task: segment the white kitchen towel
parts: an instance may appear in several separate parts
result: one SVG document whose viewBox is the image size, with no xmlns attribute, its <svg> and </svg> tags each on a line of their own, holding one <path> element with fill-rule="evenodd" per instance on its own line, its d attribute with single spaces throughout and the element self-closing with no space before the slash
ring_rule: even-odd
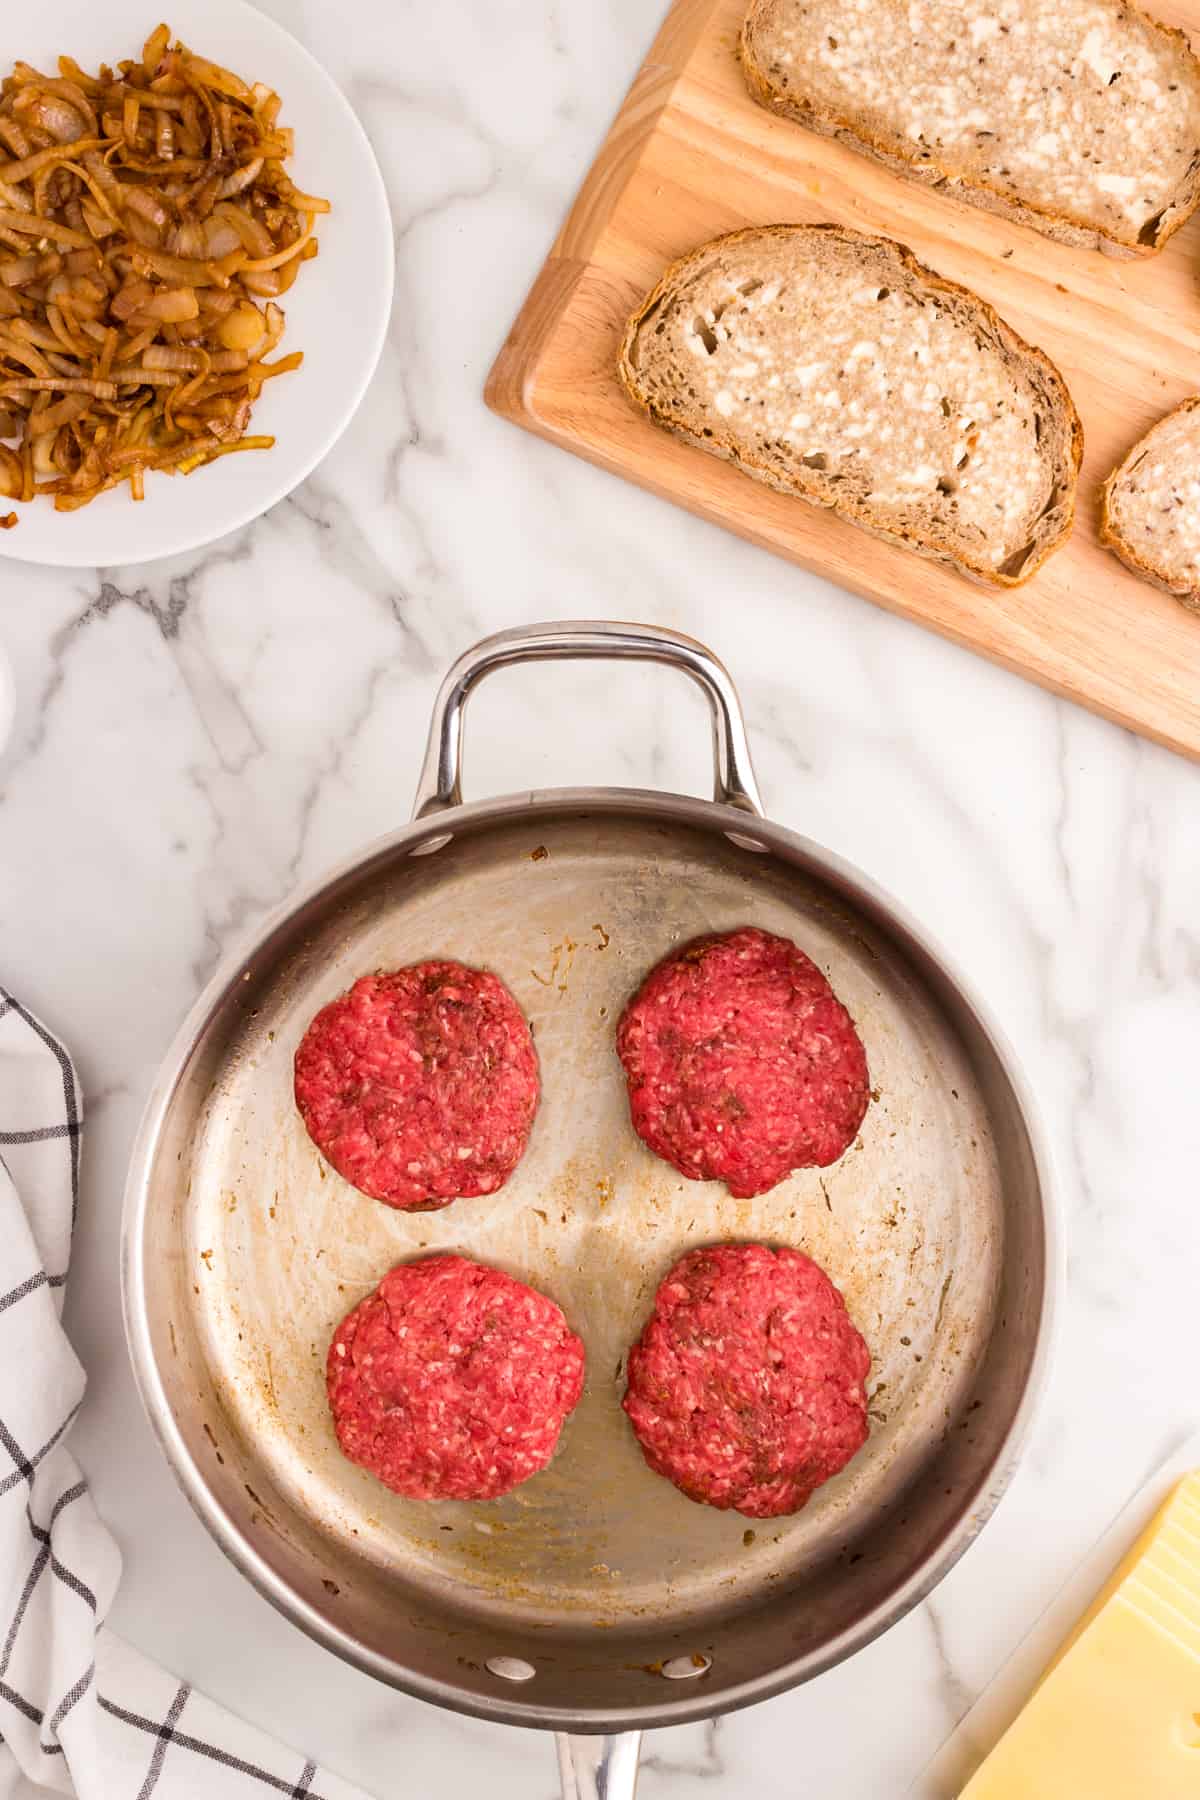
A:
<svg viewBox="0 0 1200 1800">
<path fill-rule="evenodd" d="M 234 1717 L 143 1657 L 102 1625 L 121 1574 L 117 1546 L 98 1516 L 81 1471 L 63 1442 L 83 1396 L 85 1376 L 59 1321 L 79 1192 L 81 1104 L 75 1071 L 65 1051 L 31 1013 L 0 987 L 0 1800 L 28 1800 L 45 1789 L 85 1800 L 188 1800 L 367 1800 L 364 1795 Z"/>
</svg>

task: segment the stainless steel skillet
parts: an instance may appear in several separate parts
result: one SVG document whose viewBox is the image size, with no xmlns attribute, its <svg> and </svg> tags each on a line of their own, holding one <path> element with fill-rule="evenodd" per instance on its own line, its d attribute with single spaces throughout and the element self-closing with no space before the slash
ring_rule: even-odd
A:
<svg viewBox="0 0 1200 1800">
<path fill-rule="evenodd" d="M 636 1778 L 637 1732 L 742 1706 L 809 1678 L 862 1647 L 928 1593 L 977 1534 L 1006 1486 L 1045 1367 L 1057 1259 L 1045 1153 L 1012 1057 L 965 984 L 923 932 L 863 875 L 762 815 L 737 696 L 724 668 L 695 641 L 653 627 L 586 622 L 535 626 L 486 639 L 451 669 L 436 702 L 413 820 L 273 916 L 252 948 L 218 973 L 186 1021 L 152 1092 L 130 1168 L 123 1239 L 124 1307 L 132 1358 L 150 1419 L 184 1491 L 222 1548 L 272 1602 L 333 1652 L 411 1694 L 482 1717 L 584 1735 L 559 1739 L 566 1792 L 627 1800 Z M 756 1523 L 692 1504 L 645 1468 L 620 1407 L 622 1360 L 666 1268 L 687 1246 L 720 1239 L 763 1239 L 804 1248 L 833 1275 L 873 1350 L 871 1440 L 855 1462 L 794 1518 Z M 793 936 L 827 972 L 863 1032 L 877 1093 L 858 1142 L 832 1170 L 802 1172 L 755 1201 L 681 1179 L 632 1136 L 611 1033 L 622 1003 L 649 967 L 683 938 L 748 922 Z M 550 1469 L 498 1503 L 404 1502 L 340 1458 L 327 1417 L 321 1371 L 333 1325 L 397 1260 L 437 1249 L 456 1249 L 511 1270 L 558 1300 L 588 1346 L 588 1387 Z M 357 1194 L 322 1164 L 293 1111 L 290 1074 L 295 1045 L 312 1013 L 362 972 L 434 954 L 489 965 L 507 980 L 535 1027 L 545 1093 L 527 1156 L 504 1191 L 432 1214 L 399 1215 Z M 713 713 L 714 801 L 620 789 L 549 790 L 464 805 L 460 785 L 463 706 L 484 675 L 519 660 L 574 657 L 649 658 L 683 671 L 702 687 Z"/>
</svg>

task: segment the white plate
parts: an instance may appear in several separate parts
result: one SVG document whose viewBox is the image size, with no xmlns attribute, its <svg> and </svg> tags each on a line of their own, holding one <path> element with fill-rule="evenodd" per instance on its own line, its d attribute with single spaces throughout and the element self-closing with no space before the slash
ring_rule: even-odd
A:
<svg viewBox="0 0 1200 1800">
<path fill-rule="evenodd" d="M 282 96 L 281 122 L 295 129 L 296 153 L 287 166 L 299 189 L 328 197 L 334 211 L 318 222 L 319 256 L 304 267 L 282 302 L 288 322 L 280 352 L 304 351 L 301 369 L 267 383 L 249 429 L 276 436 L 274 449 L 227 457 L 186 477 L 146 474 L 144 503 L 133 502 L 126 487 L 112 490 L 75 513 L 56 513 L 50 498 L 16 506 L 20 523 L 0 536 L 0 554 L 29 562 L 73 566 L 121 566 L 196 548 L 256 518 L 304 479 L 344 431 L 366 390 L 382 348 L 392 297 L 393 245 L 390 212 L 381 176 L 368 140 L 343 94 L 310 54 L 279 26 L 240 0 L 98 0 L 41 0 L 5 24 L 0 52 L 4 73 L 18 57 L 55 74 L 58 54 L 72 55 L 85 69 L 139 55 L 143 41 L 161 16 L 196 53 L 224 64 L 250 82 L 263 80 Z"/>
</svg>

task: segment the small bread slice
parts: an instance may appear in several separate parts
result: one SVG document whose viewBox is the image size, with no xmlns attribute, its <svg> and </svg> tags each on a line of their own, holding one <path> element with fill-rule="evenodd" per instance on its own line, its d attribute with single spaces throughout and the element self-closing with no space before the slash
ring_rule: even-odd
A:
<svg viewBox="0 0 1200 1800">
<path fill-rule="evenodd" d="M 673 264 L 629 319 L 617 371 L 629 396 L 653 421 L 784 493 L 827 507 L 885 540 L 945 563 L 982 583 L 1010 587 L 1028 579 L 1070 532 L 1082 443 L 1081 427 L 1067 388 L 1049 358 L 1023 341 L 981 298 L 927 269 L 902 245 L 832 225 L 777 225 L 741 230 L 704 245 Z"/>
<path fill-rule="evenodd" d="M 1102 491 L 1101 539 L 1136 573 L 1172 594 L 1186 606 L 1200 612 L 1200 398 L 1191 397 L 1156 423 L 1109 476 Z"/>
<path fill-rule="evenodd" d="M 1183 32 L 1162 25 L 1122 0 L 925 0 L 916 8 L 907 0 L 751 0 L 741 36 L 742 62 L 750 92 L 764 107 L 845 142 L 902 175 L 938 187 L 972 204 L 1010 216 L 1061 241 L 1125 256 L 1156 251 L 1200 204 L 1200 64 Z"/>
</svg>

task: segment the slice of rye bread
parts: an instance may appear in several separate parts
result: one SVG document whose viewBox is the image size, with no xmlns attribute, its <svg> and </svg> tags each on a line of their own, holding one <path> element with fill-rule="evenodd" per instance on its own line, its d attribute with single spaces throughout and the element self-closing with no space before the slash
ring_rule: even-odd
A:
<svg viewBox="0 0 1200 1800">
<path fill-rule="evenodd" d="M 853 146 L 900 174 L 1017 220 L 1063 242 L 1125 256 L 1156 251 L 1200 204 L 1200 64 L 1185 35 L 1116 0 L 926 0 L 916 9 L 908 0 L 751 0 L 740 41 L 748 89 L 763 106 Z"/>
<path fill-rule="evenodd" d="M 619 357 L 619 376 L 629 396 L 654 422 L 782 492 L 827 507 L 888 542 L 907 547 L 988 585 L 1013 586 L 1029 578 L 1066 537 L 1071 525 L 1083 433 L 1068 390 L 1050 359 L 1020 338 L 987 303 L 920 264 L 905 246 L 832 225 L 777 225 L 741 230 L 702 246 L 671 265 L 628 322 Z"/>
<path fill-rule="evenodd" d="M 1156 423 L 1135 445 L 1108 478 L 1102 490 L 1101 539 L 1136 573 L 1172 594 L 1189 608 L 1200 611 L 1200 398 L 1191 397 Z"/>
</svg>

